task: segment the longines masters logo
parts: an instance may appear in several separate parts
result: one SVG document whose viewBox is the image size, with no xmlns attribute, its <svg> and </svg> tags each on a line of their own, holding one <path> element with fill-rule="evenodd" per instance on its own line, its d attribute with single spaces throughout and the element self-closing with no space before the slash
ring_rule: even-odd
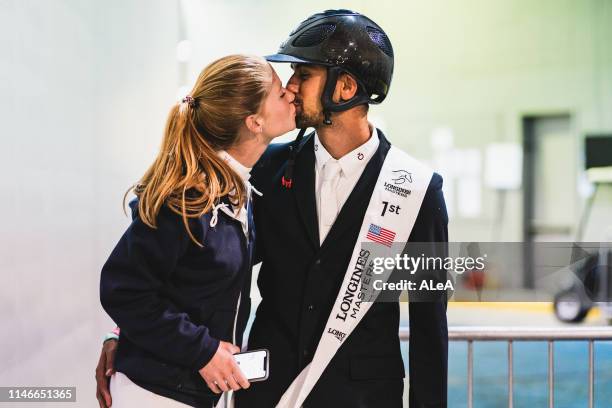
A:
<svg viewBox="0 0 612 408">
<path fill-rule="evenodd" d="M 399 187 L 407 184 L 411 184 L 413 180 L 412 179 L 412 174 L 405 170 L 398 170 L 392 171 L 393 175 L 391 182 L 385 182 L 384 184 L 385 190 L 393 193 L 403 197 L 406 197 L 411 194 L 411 190 L 404 187 Z"/>
</svg>

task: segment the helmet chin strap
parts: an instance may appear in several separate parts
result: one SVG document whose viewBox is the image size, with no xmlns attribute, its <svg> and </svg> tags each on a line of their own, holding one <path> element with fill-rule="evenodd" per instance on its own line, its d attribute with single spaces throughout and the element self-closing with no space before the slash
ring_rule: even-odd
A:
<svg viewBox="0 0 612 408">
<path fill-rule="evenodd" d="M 331 113 L 344 111 L 352 108 L 358 105 L 370 103 L 370 98 L 365 90 L 366 88 L 357 78 L 353 76 L 358 84 L 357 92 L 351 99 L 337 103 L 333 101 L 333 95 L 338 78 L 343 73 L 348 73 L 347 71 L 338 66 L 330 66 L 327 70 L 327 78 L 321 98 L 323 108 L 324 118 L 323 124 L 328 125 L 332 125 L 331 117 Z"/>
<path fill-rule="evenodd" d="M 293 184 L 293 178 L 292 180 L 294 166 L 296 157 L 299 149 L 300 144 L 303 138 L 307 128 L 305 127 L 300 129 L 298 135 L 289 147 L 289 156 L 285 170 L 283 175 L 281 181 L 282 186 L 288 189 L 291 189 Z"/>
</svg>

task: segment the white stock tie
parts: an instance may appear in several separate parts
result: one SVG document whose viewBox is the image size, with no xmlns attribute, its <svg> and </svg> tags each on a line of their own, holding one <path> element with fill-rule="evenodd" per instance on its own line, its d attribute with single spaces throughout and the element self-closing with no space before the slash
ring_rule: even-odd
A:
<svg viewBox="0 0 612 408">
<path fill-rule="evenodd" d="M 322 244 L 337 216 L 339 211 L 339 207 L 337 197 L 337 189 L 340 176 L 341 168 L 337 160 L 331 158 L 323 167 L 321 174 L 321 181 L 322 179 L 320 194 L 319 198 L 320 202 L 319 206 L 320 210 L 319 228 L 320 242 Z"/>
</svg>

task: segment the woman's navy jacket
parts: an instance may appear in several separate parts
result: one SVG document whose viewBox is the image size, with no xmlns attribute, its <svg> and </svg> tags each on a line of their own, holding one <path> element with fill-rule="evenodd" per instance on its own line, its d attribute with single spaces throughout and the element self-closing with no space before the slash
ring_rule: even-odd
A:
<svg viewBox="0 0 612 408">
<path fill-rule="evenodd" d="M 219 211 L 216 227 L 210 227 L 211 212 L 197 219 L 189 219 L 191 231 L 203 247 L 197 246 L 188 235 L 181 217 L 163 205 L 158 215 L 156 229 L 147 226 L 138 215 L 137 204 L 136 200 L 130 203 L 133 221 L 112 252 L 101 272 L 100 295 L 102 306 L 121 329 L 115 363 L 116 370 L 125 374 L 135 383 L 149 390 L 194 406 L 210 406 L 215 397 L 197 371 L 205 366 L 216 352 L 220 340 L 232 342 L 235 330 L 236 344 L 241 344 L 250 309 L 249 295 L 255 235 L 251 212 L 249 211 L 249 239 L 245 236 L 240 222 Z M 240 295 L 240 311 L 235 319 Z"/>
</svg>

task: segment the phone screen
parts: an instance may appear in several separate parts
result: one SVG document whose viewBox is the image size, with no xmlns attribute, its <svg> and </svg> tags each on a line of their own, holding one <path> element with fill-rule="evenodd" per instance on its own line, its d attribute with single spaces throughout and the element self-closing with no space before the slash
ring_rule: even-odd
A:
<svg viewBox="0 0 612 408">
<path fill-rule="evenodd" d="M 241 370 L 249 381 L 264 380 L 268 377 L 268 350 L 254 350 L 246 352 L 234 354 L 234 357 Z"/>
</svg>

